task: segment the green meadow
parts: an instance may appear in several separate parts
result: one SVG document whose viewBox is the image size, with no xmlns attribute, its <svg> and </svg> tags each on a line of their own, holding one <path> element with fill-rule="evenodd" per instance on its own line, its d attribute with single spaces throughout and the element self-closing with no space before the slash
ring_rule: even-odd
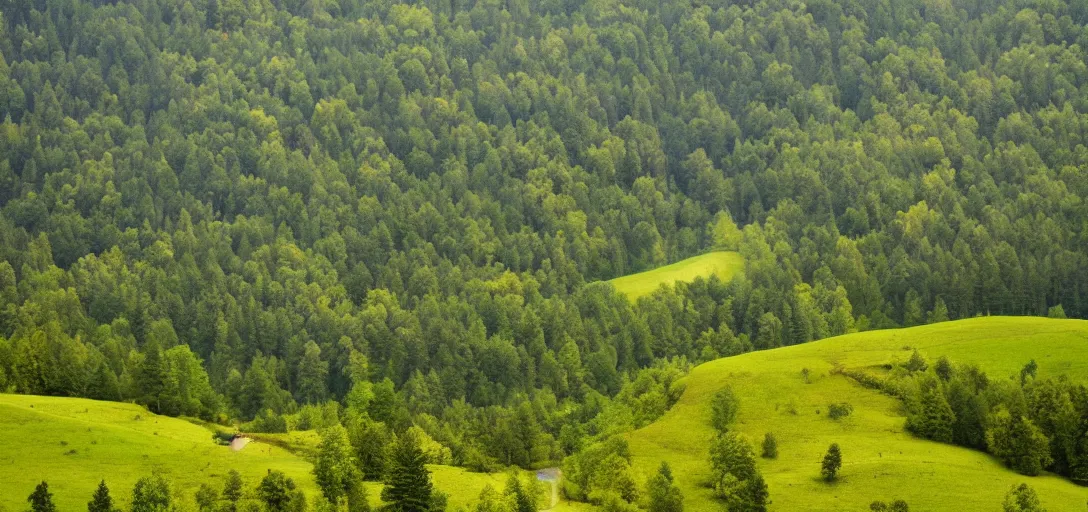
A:
<svg viewBox="0 0 1088 512">
<path fill-rule="evenodd" d="M 617 291 L 624 294 L 632 301 L 651 293 L 663 285 L 670 285 L 676 282 L 692 282 L 698 277 L 709 277 L 714 275 L 723 281 L 728 281 L 745 266 L 743 260 L 739 253 L 728 251 L 716 251 L 689 258 L 675 263 L 647 271 L 615 278 L 609 281 Z"/>
<path fill-rule="evenodd" d="M 142 407 L 134 404 L 71 398 L 0 394 L 0 510 L 24 510 L 28 496 L 40 480 L 48 481 L 59 511 L 84 510 L 100 480 L 105 479 L 121 509 L 127 509 L 132 487 L 138 478 L 154 474 L 162 475 L 170 481 L 178 498 L 189 503 L 200 484 L 205 483 L 221 488 L 226 473 L 231 469 L 239 470 L 248 488 L 254 487 L 269 469 L 284 471 L 313 499 L 319 492 L 311 474 L 312 466 L 306 455 L 315 452 L 319 437 L 312 431 L 277 435 L 257 434 L 254 441 L 237 453 L 214 443 L 209 428 L 186 420 L 151 414 Z M 432 481 L 436 487 L 449 495 L 450 510 L 471 507 L 487 484 L 501 491 L 508 477 L 505 473 L 473 473 L 458 467 L 431 465 Z M 587 510 L 588 506 L 563 501 L 553 509 L 557 512 Z M 373 505 L 380 504 L 381 484 L 367 483 Z"/>
<path fill-rule="evenodd" d="M 115 498 L 126 508 L 136 479 L 152 474 L 160 474 L 171 481 L 176 491 L 184 493 L 187 500 L 202 482 L 221 487 L 223 477 L 231 468 L 239 471 L 247 483 L 255 484 L 270 469 L 283 471 L 312 496 L 316 491 L 309 462 L 279 447 L 255 442 L 237 453 L 214 443 L 209 429 L 185 420 L 154 415 L 137 405 L 84 399 L 0 394 L 0 476 L 0 504 L 10 510 L 22 510 L 26 504 L 25 500 L 39 481 L 48 480 L 58 510 L 83 510 L 101 479 L 105 479 Z"/>
<path fill-rule="evenodd" d="M 841 375 L 829 374 L 835 365 L 856 368 L 907 360 L 915 347 L 931 361 L 944 354 L 955 362 L 979 364 L 993 379 L 1013 376 L 1031 358 L 1039 363 L 1039 377 L 1065 375 L 1078 380 L 1088 379 L 1088 321 L 1032 318 L 987 317 L 898 330 L 857 333 L 796 346 L 716 360 L 696 367 L 686 380 L 687 388 L 679 402 L 660 420 L 628 435 L 636 467 L 644 476 L 654 471 L 662 459 L 670 463 L 685 496 L 685 511 L 721 510 L 704 484 L 710 475 L 707 451 L 713 432 L 708 423 L 710 397 L 724 386 L 732 386 L 741 401 L 736 429 L 756 447 L 767 431 L 778 436 L 779 458 L 758 460 L 769 487 L 772 510 L 867 510 L 871 501 L 905 499 L 913 510 L 1000 511 L 1004 494 L 1016 483 L 1026 482 L 1036 489 L 1044 505 L 1051 511 L 1085 510 L 1088 490 L 1054 476 L 1024 477 L 1004 468 L 999 461 L 982 452 L 914 438 L 904 431 L 905 418 L 900 401 L 863 387 Z M 832 441 L 841 444 L 844 462 L 839 481 L 831 485 L 819 479 L 821 458 Z M 852 415 L 838 421 L 827 418 L 827 404 L 846 401 L 855 407 Z M 807 382 L 801 372 L 809 369 Z"/>
</svg>

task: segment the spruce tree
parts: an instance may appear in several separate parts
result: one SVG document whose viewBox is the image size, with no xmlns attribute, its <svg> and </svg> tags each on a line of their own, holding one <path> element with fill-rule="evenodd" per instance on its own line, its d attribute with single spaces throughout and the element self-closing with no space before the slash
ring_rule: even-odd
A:
<svg viewBox="0 0 1088 512">
<path fill-rule="evenodd" d="M 52 500 L 52 495 L 49 491 L 47 482 L 42 481 L 29 496 L 27 500 L 30 504 L 30 510 L 33 512 L 56 512 L 56 508 Z"/>
<path fill-rule="evenodd" d="M 507 483 L 505 494 L 512 499 L 514 506 L 513 512 L 536 512 L 537 508 L 532 495 L 516 474 L 511 474 Z"/>
<path fill-rule="evenodd" d="M 426 457 L 419 446 L 419 440 L 412 434 L 407 432 L 398 438 L 394 446 L 391 456 L 387 485 L 382 492 L 382 500 L 390 503 L 394 510 L 401 512 L 425 512 L 430 510 L 432 489 L 429 471 L 425 468 Z"/>
<path fill-rule="evenodd" d="M 835 480 L 838 472 L 842 464 L 842 459 L 840 447 L 837 443 L 832 443 L 829 448 L 823 459 L 821 471 L 822 476 L 829 482 Z"/>
<path fill-rule="evenodd" d="M 113 502 L 108 489 L 104 480 L 101 481 L 88 505 L 88 512 L 114 512 Z"/>
<path fill-rule="evenodd" d="M 674 484 L 671 469 L 666 462 L 662 462 L 657 473 L 649 478 L 646 485 L 647 507 L 648 512 L 681 512 L 683 508 L 683 497 L 678 487 Z"/>
</svg>

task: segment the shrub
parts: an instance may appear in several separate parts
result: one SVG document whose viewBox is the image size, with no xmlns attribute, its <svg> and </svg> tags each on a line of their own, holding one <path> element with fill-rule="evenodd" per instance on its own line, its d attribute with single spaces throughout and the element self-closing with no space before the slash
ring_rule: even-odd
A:
<svg viewBox="0 0 1088 512">
<path fill-rule="evenodd" d="M 828 404 L 828 416 L 832 419 L 837 420 L 849 416 L 853 410 L 853 406 L 845 402 L 834 404 Z"/>
<path fill-rule="evenodd" d="M 762 445 L 762 457 L 772 459 L 777 458 L 778 454 L 777 442 L 775 436 L 769 432 L 765 434 L 765 436 Z"/>
</svg>

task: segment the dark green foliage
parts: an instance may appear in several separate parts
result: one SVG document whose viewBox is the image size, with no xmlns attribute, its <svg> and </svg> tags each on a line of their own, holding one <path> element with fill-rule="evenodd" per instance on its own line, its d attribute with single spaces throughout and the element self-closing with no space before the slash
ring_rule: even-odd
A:
<svg viewBox="0 0 1088 512">
<path fill-rule="evenodd" d="M 899 499 L 893 501 L 889 504 L 882 501 L 875 501 L 870 504 L 869 509 L 874 512 L 909 512 L 909 506 L 906 501 Z"/>
<path fill-rule="evenodd" d="M 930 377 L 920 381 L 920 390 L 914 408 L 908 416 L 907 429 L 919 436 L 941 442 L 949 443 L 953 441 L 954 437 L 953 429 L 956 422 L 956 417 L 947 399 L 940 380 Z"/>
<path fill-rule="evenodd" d="M 520 477 L 515 474 L 511 474 L 506 484 L 504 494 L 510 498 L 513 504 L 512 512 L 536 512 L 538 509 L 536 502 L 536 498 L 532 487 L 523 483 Z"/>
<path fill-rule="evenodd" d="M 756 511 L 765 510 L 769 495 L 766 484 L 756 465 L 755 457 L 751 447 L 744 439 L 733 433 L 719 435 L 710 448 L 710 461 L 713 474 L 713 485 L 715 496 L 724 503 L 728 510 L 745 510 Z"/>
<path fill-rule="evenodd" d="M 1087 61 L 1083 5 L 1002 1 L 944 11 L 923 0 L 784 7 L 775 2 L 635 2 L 618 15 L 594 2 L 436 3 L 396 8 L 363 2 L 141 1 L 43 1 L 5 3 L 0 54 L 0 390 L 133 401 L 165 414 L 248 421 L 292 414 L 300 403 L 341 401 L 399 433 L 424 414 L 455 432 L 427 432 L 481 469 L 496 461 L 529 467 L 554 462 L 582 439 L 574 429 L 554 448 L 566 424 L 599 441 L 598 416 L 643 425 L 672 403 L 671 390 L 638 384 L 620 405 L 609 403 L 639 371 L 667 359 L 693 360 L 788 345 L 862 329 L 885 328 L 988 314 L 1088 317 L 1087 183 L 1084 168 L 1086 79 L 1077 64 Z M 686 283 L 632 303 L 598 282 L 714 249 L 736 249 L 746 257 L 744 279 Z M 964 420 L 957 403 L 990 413 L 990 404 L 953 400 L 953 438 L 978 445 L 976 414 Z M 1054 446 L 1069 446 L 1039 421 Z M 518 407 L 533 396 L 532 420 Z"/>
<path fill-rule="evenodd" d="M 671 469 L 667 463 L 662 462 L 657 472 L 647 480 L 645 493 L 646 503 L 646 509 L 650 512 L 683 512 L 683 496 L 679 488 L 674 484 Z"/>
<path fill-rule="evenodd" d="M 915 348 L 909 360 L 905 363 L 904 367 L 911 372 L 920 372 L 925 371 L 928 367 L 926 360 Z"/>
<path fill-rule="evenodd" d="M 1046 508 L 1043 508 L 1036 493 L 1027 483 L 1023 483 L 1013 487 L 1006 495 L 1003 504 L 1003 508 L 1004 512 L 1046 512 Z"/>
<path fill-rule="evenodd" d="M 834 403 L 828 405 L 828 417 L 834 420 L 837 420 L 848 416 L 853 412 L 853 407 L 851 404 L 844 402 Z"/>
<path fill-rule="evenodd" d="M 382 492 L 382 500 L 388 503 L 398 512 L 425 512 L 431 510 L 433 490 L 429 472 L 425 466 L 426 458 L 419 446 L 419 440 L 409 431 L 398 437 L 392 449 L 386 485 Z"/>
<path fill-rule="evenodd" d="M 730 426 L 736 419 L 738 413 L 739 401 L 731 387 L 727 387 L 716 392 L 711 402 L 711 425 L 718 433 L 724 433 L 728 431 Z"/>
<path fill-rule="evenodd" d="M 1035 379 L 1038 370 L 1038 366 L 1034 359 L 1032 359 L 1021 369 L 1020 376 L 1020 381 L 1022 386 L 1026 384 L 1029 379 Z"/>
<path fill-rule="evenodd" d="M 771 433 L 767 432 L 762 443 L 762 449 L 761 456 L 765 458 L 774 459 L 778 457 L 778 445 L 776 437 Z"/>
<path fill-rule="evenodd" d="M 202 483 L 199 489 L 195 492 L 194 496 L 196 504 L 201 512 L 213 512 L 217 509 L 216 505 L 219 499 L 219 492 L 206 483 Z"/>
<path fill-rule="evenodd" d="M 1029 476 L 1037 475 L 1052 462 L 1049 439 L 1035 424 L 1031 419 L 1017 412 L 1011 412 L 1002 408 L 990 417 L 986 437 L 989 451 L 1014 470 Z"/>
<path fill-rule="evenodd" d="M 47 482 L 43 481 L 36 486 L 34 491 L 29 496 L 27 500 L 30 506 L 31 512 L 56 512 L 56 507 L 52 500 L 52 494 L 49 490 Z"/>
<path fill-rule="evenodd" d="M 115 512 L 113 501 L 108 488 L 104 480 L 100 482 L 100 483 L 88 504 L 88 512 Z"/>
<path fill-rule="evenodd" d="M 296 486 L 293 480 L 279 471 L 274 471 L 270 470 L 257 486 L 257 494 L 266 507 L 269 512 L 287 512 Z"/>
<path fill-rule="evenodd" d="M 821 474 L 826 481 L 834 481 L 837 477 L 842 465 L 842 454 L 838 443 L 832 443 L 824 457 L 821 466 Z"/>
<path fill-rule="evenodd" d="M 134 485 L 132 493 L 132 512 L 169 512 L 171 504 L 171 496 L 169 486 L 166 480 L 159 476 L 153 476 L 140 478 Z"/>
<path fill-rule="evenodd" d="M 354 452 L 354 457 L 364 480 L 380 481 L 385 475 L 389 453 L 393 436 L 385 424 L 364 418 L 358 418 L 348 424 L 350 442 Z"/>
</svg>

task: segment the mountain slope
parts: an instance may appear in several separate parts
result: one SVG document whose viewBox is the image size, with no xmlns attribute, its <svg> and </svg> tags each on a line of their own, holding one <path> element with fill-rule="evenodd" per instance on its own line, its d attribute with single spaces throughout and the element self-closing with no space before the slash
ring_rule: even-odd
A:
<svg viewBox="0 0 1088 512">
<path fill-rule="evenodd" d="M 943 354 L 958 363 L 976 362 L 994 379 L 1013 375 L 1030 359 L 1038 361 L 1040 377 L 1064 374 L 1078 380 L 1088 379 L 1088 321 L 995 317 L 936 324 L 917 328 L 858 333 L 795 346 L 711 361 L 692 370 L 683 398 L 661 420 L 628 435 L 637 468 L 647 475 L 664 459 L 671 464 L 685 495 L 686 511 L 721 509 L 701 483 L 708 478 L 707 447 L 713 435 L 708 422 L 710 397 L 726 385 L 732 386 L 742 402 L 736 429 L 754 444 L 767 432 L 774 432 L 779 442 L 779 459 L 759 462 L 769 487 L 773 510 L 865 510 L 872 500 L 905 499 L 914 510 L 998 510 L 1005 492 L 1015 483 L 1028 482 L 1050 510 L 1081 510 L 1088 499 L 1088 490 L 1054 476 L 1024 477 L 1004 468 L 999 461 L 985 453 L 915 438 L 904 431 L 904 417 L 900 401 L 865 388 L 843 376 L 828 373 L 836 365 L 854 368 L 906 360 L 915 347 L 931 361 Z M 820 461 L 830 442 L 839 442 L 845 457 L 840 481 L 830 486 L 819 480 Z M 853 415 L 837 422 L 825 417 L 827 404 L 845 401 L 854 406 Z M 801 374 L 804 367 L 810 370 L 809 384 Z"/>
</svg>

